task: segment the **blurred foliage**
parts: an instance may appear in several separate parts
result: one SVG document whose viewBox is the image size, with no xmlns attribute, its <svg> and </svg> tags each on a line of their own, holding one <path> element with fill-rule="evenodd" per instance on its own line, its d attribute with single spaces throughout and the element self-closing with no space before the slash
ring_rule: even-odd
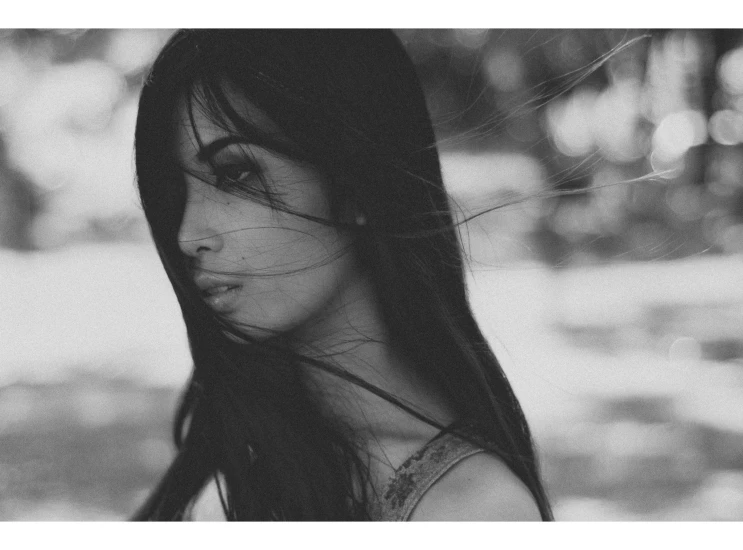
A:
<svg viewBox="0 0 743 550">
<path fill-rule="evenodd" d="M 0 71 L 4 77 L 0 87 L 0 245 L 20 250 L 55 248 L 74 241 L 97 240 L 141 241 L 148 237 L 135 192 L 132 162 L 134 124 L 138 92 L 154 56 L 172 31 L 164 30 L 77 29 L 21 30 L 0 30 Z"/>
<path fill-rule="evenodd" d="M 556 266 L 589 260 L 650 260 L 678 258 L 705 252 L 743 252 L 743 78 L 743 33 L 738 30 L 681 31 L 597 30 L 461 30 L 399 30 L 419 70 L 439 132 L 443 151 L 463 148 L 473 152 L 512 151 L 530 156 L 546 170 L 545 188 L 569 193 L 543 201 L 532 235 L 541 258 Z"/>
<path fill-rule="evenodd" d="M 480 183 L 478 188 L 496 202 L 532 199 L 540 214 L 529 221 L 526 233 L 537 257 L 557 267 L 584 261 L 668 259 L 703 253 L 733 253 L 743 251 L 743 80 L 743 50 L 740 30 L 690 30 L 430 29 L 397 31 L 420 72 L 444 155 L 465 150 L 476 164 L 478 156 L 496 153 L 524 156 L 545 172 L 536 192 L 512 184 L 504 194 L 502 181 Z M 140 239 L 147 236 L 132 190 L 131 139 L 137 92 L 151 60 L 172 31 L 69 29 L 61 30 L 7 30 L 0 32 L 0 63 L 7 80 L 0 88 L 0 139 L 8 143 L 8 155 L 0 158 L 0 208 L 6 221 L 0 228 L 3 245 L 18 249 L 55 247 L 77 239 Z M 562 191 L 563 195 L 542 200 L 540 191 Z M 74 151 L 87 151 L 94 159 L 72 158 Z M 49 138 L 44 151 L 34 149 L 41 136 Z M 105 194 L 100 183 L 111 185 Z"/>
</svg>

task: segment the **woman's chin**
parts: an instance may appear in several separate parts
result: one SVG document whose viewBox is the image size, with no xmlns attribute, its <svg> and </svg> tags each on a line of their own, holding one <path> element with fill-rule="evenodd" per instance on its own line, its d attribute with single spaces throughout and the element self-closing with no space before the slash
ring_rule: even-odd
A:
<svg viewBox="0 0 743 550">
<path fill-rule="evenodd" d="M 258 326 L 251 326 L 238 323 L 233 323 L 235 330 L 253 341 L 263 342 L 282 335 L 281 331 L 271 329 Z M 227 331 L 226 336 L 231 340 L 238 343 L 242 343 L 246 341 L 239 335 Z"/>
</svg>

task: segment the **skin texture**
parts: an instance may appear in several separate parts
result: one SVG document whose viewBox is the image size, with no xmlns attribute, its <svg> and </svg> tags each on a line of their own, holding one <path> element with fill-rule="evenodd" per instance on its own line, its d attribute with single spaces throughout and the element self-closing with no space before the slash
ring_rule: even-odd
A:
<svg viewBox="0 0 743 550">
<path fill-rule="evenodd" d="M 290 210 L 322 218 L 329 218 L 328 206 L 324 197 L 322 178 L 315 170 L 255 145 L 235 143 L 220 149 L 209 159 L 199 160 L 199 146 L 185 112 L 182 109 L 177 138 L 179 158 L 186 169 L 187 203 L 179 234 L 180 250 L 194 260 L 196 269 L 242 284 L 238 297 L 227 312 L 231 320 L 244 324 L 247 332 L 259 338 L 301 327 L 311 319 L 318 319 L 338 297 L 338 293 L 356 274 L 352 255 L 346 253 L 350 240 L 336 229 L 270 207 L 215 187 L 221 169 L 242 183 L 261 188 L 260 175 Z M 202 143 L 206 145 L 233 134 L 215 125 L 196 109 L 195 121 Z M 251 164 L 256 164 L 261 174 L 256 174 Z"/>
<path fill-rule="evenodd" d="M 425 493 L 411 514 L 410 521 L 541 521 L 539 510 L 529 490 L 499 458 L 486 453 L 479 453 L 461 461 L 454 466 Z"/>
</svg>

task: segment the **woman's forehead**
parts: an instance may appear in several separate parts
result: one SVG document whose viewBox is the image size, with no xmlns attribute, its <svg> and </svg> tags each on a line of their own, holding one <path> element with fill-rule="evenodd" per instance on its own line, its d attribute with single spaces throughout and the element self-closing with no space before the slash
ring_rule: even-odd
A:
<svg viewBox="0 0 743 550">
<path fill-rule="evenodd" d="M 199 100 L 203 97 L 203 90 L 197 88 L 194 93 L 181 96 L 176 104 L 175 121 L 175 146 L 179 157 L 183 160 L 194 160 L 200 146 L 224 137 L 242 134 L 234 121 L 224 113 L 212 113 L 208 111 L 204 101 Z M 271 120 L 267 114 L 232 86 L 225 85 L 223 89 L 225 97 L 241 120 L 265 133 L 277 136 L 283 135 L 281 129 Z"/>
</svg>

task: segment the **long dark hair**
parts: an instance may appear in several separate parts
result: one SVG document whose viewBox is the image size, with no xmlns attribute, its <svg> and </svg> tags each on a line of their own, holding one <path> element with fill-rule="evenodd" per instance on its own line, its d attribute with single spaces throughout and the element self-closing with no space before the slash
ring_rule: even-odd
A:
<svg viewBox="0 0 743 550">
<path fill-rule="evenodd" d="M 386 392 L 350 374 L 331 361 L 301 356 L 275 340 L 255 341 L 211 312 L 198 296 L 177 239 L 185 202 L 183 173 L 172 153 L 177 103 L 185 98 L 190 110 L 195 104 L 219 123 L 228 124 L 257 143 L 295 159 L 309 162 L 326 176 L 334 220 L 316 220 L 356 231 L 353 250 L 372 283 L 393 347 L 422 378 L 440 391 L 459 420 L 466 421 L 486 446 L 501 457 L 531 491 L 545 520 L 553 518 L 540 476 L 528 423 L 496 358 L 476 324 L 467 299 L 459 237 L 442 180 L 434 132 L 414 66 L 393 31 L 370 30 L 198 30 L 176 32 L 156 60 L 141 94 L 136 130 L 136 168 L 142 204 L 160 256 L 182 307 L 195 368 L 177 413 L 174 431 L 177 453 L 171 467 L 135 519 L 167 520 L 184 518 L 206 482 L 219 478 L 220 495 L 228 520 L 368 520 L 369 472 L 357 434 L 322 409 L 308 390 L 299 365 L 324 370 L 363 387 L 442 430 L 446 428 Z M 227 88 L 243 95 L 283 131 L 283 139 L 262 131 L 230 102 Z M 339 213 L 351 203 L 365 215 L 366 224 L 352 229 L 341 223 Z"/>
</svg>

